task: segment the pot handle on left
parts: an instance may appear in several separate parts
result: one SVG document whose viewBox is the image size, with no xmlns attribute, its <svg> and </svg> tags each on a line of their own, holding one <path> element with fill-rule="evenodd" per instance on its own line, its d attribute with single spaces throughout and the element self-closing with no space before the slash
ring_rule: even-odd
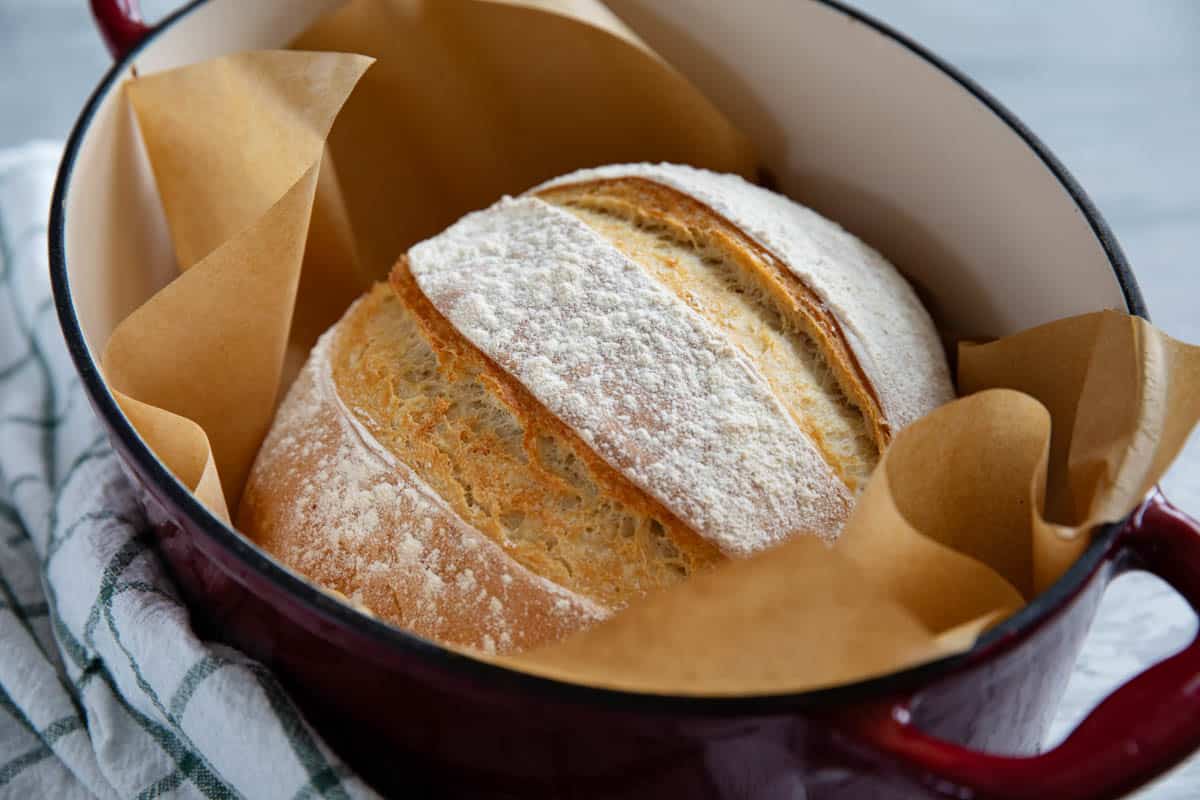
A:
<svg viewBox="0 0 1200 800">
<path fill-rule="evenodd" d="M 104 40 L 114 59 L 119 61 L 132 50 L 152 31 L 153 27 L 146 24 L 142 17 L 138 0 L 90 0 L 91 10 Z"/>
<path fill-rule="evenodd" d="M 1200 634 L 1181 651 L 1138 675 L 1111 693 L 1061 744 L 1038 756 L 1020 757 L 994 755 L 965 748 L 924 733 L 911 724 L 907 700 L 886 702 L 840 722 L 841 729 L 891 760 L 928 789 L 931 795 L 978 800 L 1115 800 L 1172 768 L 1200 747 Z M 1163 578 L 1200 613 L 1200 524 L 1169 504 L 1157 490 L 1132 516 L 1119 544 L 1129 569 L 1144 570 Z"/>
</svg>

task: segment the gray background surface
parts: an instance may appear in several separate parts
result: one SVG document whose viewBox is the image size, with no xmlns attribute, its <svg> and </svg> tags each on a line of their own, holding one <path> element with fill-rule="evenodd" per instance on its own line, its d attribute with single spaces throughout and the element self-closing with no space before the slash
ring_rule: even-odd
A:
<svg viewBox="0 0 1200 800">
<path fill-rule="evenodd" d="M 1200 3 L 1196 0 L 1087 0 L 978 2 L 963 0 L 857 0 L 857 6 L 919 41 L 976 79 L 1027 123 L 1074 174 L 1108 220 L 1135 270 L 1155 323 L 1173 336 L 1200 343 L 1200 86 Z M 90 21 L 86 0 L 0 0 L 0 148 L 36 138 L 63 140 L 83 102 L 110 61 Z M 1110 687 L 1188 641 L 1195 628 L 1191 612 L 1156 580 L 1137 575 L 1120 579 L 1109 592 L 1064 701 L 1054 736 L 1064 734 Z M 1163 484 L 1169 496 L 1189 512 L 1200 516 L 1200 441 L 1195 438 Z M 1194 759 L 1174 774 L 1134 795 L 1143 800 L 1183 800 L 1200 796 L 1200 759 Z M 167 0 L 142 0 L 146 17 L 154 20 L 180 4 Z"/>
</svg>

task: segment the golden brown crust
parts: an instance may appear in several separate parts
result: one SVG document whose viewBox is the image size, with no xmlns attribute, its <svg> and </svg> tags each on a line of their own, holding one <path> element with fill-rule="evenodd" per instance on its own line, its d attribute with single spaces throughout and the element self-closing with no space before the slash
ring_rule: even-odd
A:
<svg viewBox="0 0 1200 800">
<path fill-rule="evenodd" d="M 745 276 L 768 292 L 778 311 L 802 329 L 819 347 L 845 396 L 864 416 L 879 451 L 885 448 L 893 435 L 875 390 L 848 344 L 839 322 L 808 287 L 769 251 L 728 220 L 701 202 L 673 188 L 639 177 L 624 177 L 550 186 L 537 192 L 537 196 L 547 201 L 567 206 L 575 205 L 614 212 L 625 218 L 650 220 L 700 247 L 715 249 L 726 259 L 737 265 Z"/>
<path fill-rule="evenodd" d="M 342 599 L 388 622 L 439 642 L 498 653 L 515 652 L 560 639 L 603 617 L 603 610 L 520 567 L 441 504 L 432 492 L 409 472 L 392 464 L 365 441 L 334 395 L 326 347 L 320 345 L 296 379 L 255 462 L 239 507 L 238 526 L 280 561 Z"/>
<path fill-rule="evenodd" d="M 239 514 L 239 526 L 284 563 L 390 622 L 439 641 L 508 653 L 559 638 L 650 591 L 668 586 L 725 559 L 717 550 L 594 454 L 579 438 L 457 332 L 420 293 L 401 260 L 389 284 L 377 284 L 329 333 L 293 386 L 256 461 Z M 417 519 L 406 491 L 387 488 L 410 483 L 423 489 L 441 507 Z M 325 370 L 328 398 L 321 395 L 319 375 Z M 476 537 L 484 546 L 462 546 Z"/>
<path fill-rule="evenodd" d="M 392 277 L 392 290 L 377 286 L 338 326 L 332 363 L 337 391 L 362 424 L 402 462 L 406 463 L 464 519 L 529 569 L 613 609 L 648 591 L 664 587 L 723 559 L 714 548 L 604 462 L 517 383 L 458 334 L 417 289 L 401 263 Z M 436 386 L 426 385 L 420 397 L 402 397 L 422 388 L 403 374 L 419 360 L 397 348 L 401 343 L 412 345 L 412 330 L 398 338 L 390 334 L 416 322 L 421 345 L 436 357 Z M 567 476 L 547 463 L 547 449 L 575 460 L 575 473 Z M 484 404 L 475 419 L 463 421 L 452 407 L 468 402 Z M 516 440 L 497 435 L 494 416 L 510 415 L 512 425 L 500 426 L 500 434 L 517 430 Z M 504 527 L 512 518 L 521 521 L 520 537 Z M 607 521 L 613 530 L 588 530 Z M 420 368 L 430 372 L 431 363 L 421 362 Z"/>
<path fill-rule="evenodd" d="M 393 294 L 418 323 L 425 339 L 436 355 L 441 373 L 455 384 L 476 380 L 512 415 L 521 431 L 521 459 L 495 460 L 498 444 L 490 440 L 468 451 L 457 448 L 443 450 L 444 464 L 422 474 L 466 520 L 497 542 L 519 563 L 610 608 L 619 608 L 647 591 L 664 587 L 724 559 L 712 544 L 696 534 L 656 501 L 597 456 L 573 431 L 536 401 L 520 383 L 479 351 L 436 310 L 415 284 L 402 257 L 389 278 Z M 590 492 L 599 491 L 598 500 L 637 522 L 632 536 L 624 537 L 615 531 L 587 531 L 596 520 L 585 515 Z M 493 494 L 491 509 L 477 496 L 475 506 L 455 499 L 445 479 L 446 469 L 457 469 L 476 486 L 502 484 L 507 476 L 510 491 Z M 387 447 L 412 449 L 400 456 L 410 463 L 435 462 L 438 455 L 415 440 L 404 444 L 382 432 Z M 509 535 L 500 520 L 504 515 L 521 515 L 524 524 L 538 527 L 544 534 L 523 542 Z M 546 449 L 551 446 L 560 453 L 565 449 L 584 469 L 569 478 L 548 464 Z M 365 398 L 371 388 L 357 383 L 354 375 L 334 369 L 343 396 Z M 602 549 L 571 557 L 563 549 L 590 535 L 603 543 Z M 400 425 L 394 412 L 377 403 L 365 408 L 364 419 L 389 417 L 394 425 Z M 663 536 L 673 545 L 674 553 L 662 553 Z M 425 422 L 431 424 L 442 416 L 435 411 Z M 370 376 L 375 388 L 384 376 Z M 574 484 L 594 483 L 594 490 Z"/>
</svg>

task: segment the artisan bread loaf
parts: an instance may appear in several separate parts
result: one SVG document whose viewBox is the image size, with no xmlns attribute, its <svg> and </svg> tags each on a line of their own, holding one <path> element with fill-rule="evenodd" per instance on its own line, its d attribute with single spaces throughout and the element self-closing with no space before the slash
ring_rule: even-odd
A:
<svg viewBox="0 0 1200 800">
<path fill-rule="evenodd" d="M 747 556 L 804 532 L 833 541 L 885 445 L 900 428 L 953 396 L 945 361 L 933 324 L 906 282 L 882 257 L 839 227 L 791 201 L 735 178 L 672 165 L 629 165 L 574 173 L 467 217 L 402 256 L 389 279 L 356 303 L 319 344 L 283 403 L 252 471 L 239 512 L 239 525 L 284 563 L 391 622 L 433 639 L 492 652 L 512 652 L 561 637 L 727 558 Z"/>
</svg>

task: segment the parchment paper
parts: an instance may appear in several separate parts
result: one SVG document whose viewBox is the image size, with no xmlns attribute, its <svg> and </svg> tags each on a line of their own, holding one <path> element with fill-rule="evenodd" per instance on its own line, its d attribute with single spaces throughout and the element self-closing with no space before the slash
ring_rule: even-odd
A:
<svg viewBox="0 0 1200 800">
<path fill-rule="evenodd" d="M 215 512 L 228 520 L 259 444 L 270 426 L 285 362 L 302 263 L 329 266 L 310 271 L 306 287 L 318 303 L 336 294 L 344 307 L 366 283 L 360 280 L 351 292 L 342 287 L 352 280 L 315 281 L 312 276 L 356 273 L 352 249 L 337 249 L 349 238 L 326 230 L 338 224 L 335 214 L 314 212 L 325 137 L 342 103 L 371 61 L 364 56 L 255 51 L 132 81 L 127 85 L 166 212 L 181 275 L 117 326 L 101 358 L 104 374 L 124 410 L 146 435 L 164 462 Z"/>
<path fill-rule="evenodd" d="M 600 3 L 593 0 L 358 0 L 325 17 L 295 41 L 299 49 L 360 52 L 378 59 L 344 107 L 329 138 L 368 274 L 382 278 L 409 245 L 434 235 L 468 211 L 486 207 L 506 193 L 514 194 L 578 167 L 633 161 L 678 161 L 753 177 L 756 162 L 748 140 L 676 71 L 651 52 Z"/>
<path fill-rule="evenodd" d="M 585 0 L 353 0 L 299 37 L 295 50 L 245 53 L 136 79 L 127 87 L 166 210 L 181 275 L 117 327 L 103 355 L 104 374 L 127 415 L 162 460 L 215 513 L 228 520 L 278 399 L 316 336 L 409 246 L 469 211 L 571 169 L 609 162 L 669 160 L 753 176 L 756 164 L 746 140 L 711 105 L 599 4 Z M 732 563 L 637 604 L 590 632 L 502 662 L 515 668 L 583 683 L 642 691 L 722 695 L 796 691 L 860 679 L 961 650 L 1060 576 L 1086 546 L 1090 529 L 1128 513 L 1161 476 L 1200 414 L 1199 352 L 1122 313 L 1102 312 L 1046 325 L 997 342 L 962 347 L 958 361 L 960 398 L 903 431 L 884 456 L 835 548 L 805 536 L 750 560 Z"/>
</svg>

